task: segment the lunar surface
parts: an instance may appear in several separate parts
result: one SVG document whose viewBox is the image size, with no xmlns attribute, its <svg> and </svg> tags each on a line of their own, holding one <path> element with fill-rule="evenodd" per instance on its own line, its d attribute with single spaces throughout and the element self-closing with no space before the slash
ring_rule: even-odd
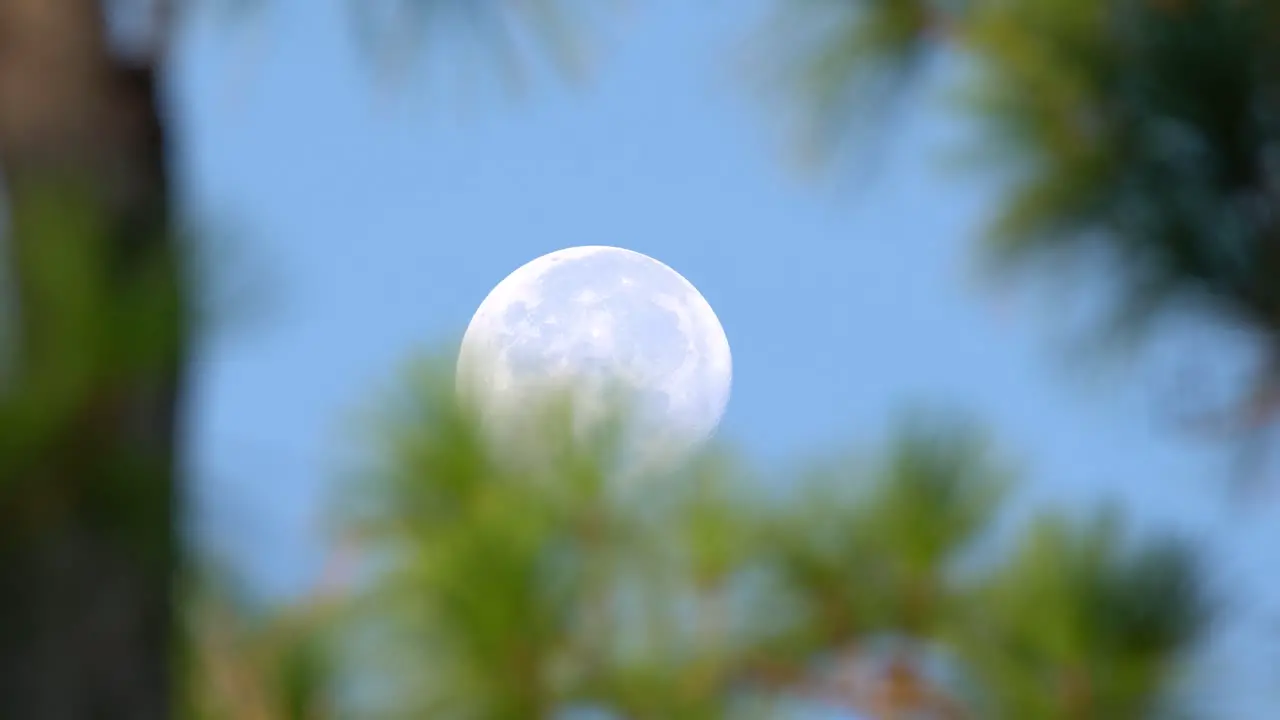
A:
<svg viewBox="0 0 1280 720">
<path fill-rule="evenodd" d="M 512 272 L 487 295 L 466 330 L 458 361 L 458 389 L 492 412 L 519 408 L 532 391 L 568 384 L 582 403 L 600 402 L 606 389 L 624 391 L 636 424 L 681 444 L 701 442 L 713 434 L 725 410 L 730 393 L 732 370 L 730 347 L 719 320 L 702 295 L 680 274 L 646 255 L 616 247 L 588 246 L 563 249 L 538 258 Z"/>
</svg>

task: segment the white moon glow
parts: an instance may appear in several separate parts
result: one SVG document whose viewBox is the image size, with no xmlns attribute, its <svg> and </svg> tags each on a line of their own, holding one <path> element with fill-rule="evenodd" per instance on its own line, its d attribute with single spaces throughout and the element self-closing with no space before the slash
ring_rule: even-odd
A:
<svg viewBox="0 0 1280 720">
<path fill-rule="evenodd" d="M 710 437 L 721 419 L 730 394 L 732 371 L 730 347 L 720 322 L 706 300 L 685 278 L 659 261 L 630 250 L 605 246 L 581 246 L 555 251 L 523 265 L 500 282 L 483 301 L 465 332 L 458 361 L 458 390 L 476 394 L 485 403 L 517 402 L 522 393 L 551 381 L 581 387 L 620 386 L 628 391 L 640 417 L 658 421 L 664 434 L 695 443 Z"/>
</svg>

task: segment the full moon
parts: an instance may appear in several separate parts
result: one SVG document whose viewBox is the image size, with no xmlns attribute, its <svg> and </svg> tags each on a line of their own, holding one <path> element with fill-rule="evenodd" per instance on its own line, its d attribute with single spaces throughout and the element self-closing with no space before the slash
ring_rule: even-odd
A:
<svg viewBox="0 0 1280 720">
<path fill-rule="evenodd" d="M 508 275 L 488 294 L 473 317 L 461 343 L 457 370 L 458 390 L 477 398 L 484 407 L 519 407 L 527 391 L 562 382 L 576 389 L 623 388 L 643 425 L 682 445 L 701 442 L 713 435 L 727 406 L 733 376 L 729 343 L 715 312 L 694 286 L 673 269 L 646 255 L 617 247 L 585 246 L 563 249 L 534 259 Z"/>
</svg>

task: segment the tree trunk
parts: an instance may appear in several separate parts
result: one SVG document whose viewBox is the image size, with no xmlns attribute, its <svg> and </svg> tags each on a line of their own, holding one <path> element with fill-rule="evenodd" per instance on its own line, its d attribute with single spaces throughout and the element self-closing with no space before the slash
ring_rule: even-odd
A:
<svg viewBox="0 0 1280 720">
<path fill-rule="evenodd" d="M 185 287 L 177 241 L 170 229 L 167 160 L 154 59 L 126 60 L 112 51 L 98 0 L 0 0 L 0 161 L 8 208 L 6 308 L 12 325 L 0 405 L 0 718 L 31 720 L 157 720 L 171 715 L 174 638 L 174 577 L 178 556 L 176 440 L 180 380 L 187 341 Z"/>
</svg>

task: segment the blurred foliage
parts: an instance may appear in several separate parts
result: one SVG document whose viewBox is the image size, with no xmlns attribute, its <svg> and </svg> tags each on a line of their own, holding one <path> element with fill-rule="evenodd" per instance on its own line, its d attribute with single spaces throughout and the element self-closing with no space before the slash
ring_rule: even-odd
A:
<svg viewBox="0 0 1280 720">
<path fill-rule="evenodd" d="M 974 599 L 982 613 L 967 626 L 966 659 L 973 663 L 1001 717 L 1038 718 L 1104 717 L 1109 718 L 1165 717 L 1167 699 L 1158 692 L 1178 676 L 1170 660 L 1207 629 L 1212 615 L 1192 557 L 1176 541 L 1168 540 L 1133 549 L 1120 534 L 1116 515 L 1102 517 L 1087 528 L 1073 527 L 1059 519 L 1045 518 L 1033 525 L 1013 559 L 982 584 Z"/>
<path fill-rule="evenodd" d="M 804 473 L 783 487 L 753 478 L 723 450 L 710 450 L 663 474 L 639 479 L 616 471 L 620 421 L 603 439 L 575 432 L 572 404 L 553 398 L 526 417 L 525 443 L 495 442 L 479 413 L 458 400 L 444 374 L 428 370 L 416 373 L 377 429 L 377 461 L 354 480 L 343 506 L 342 535 L 362 560 L 341 596 L 330 596 L 328 616 L 291 606 L 276 620 L 236 620 L 227 602 L 195 615 L 203 708 L 224 708 L 222 717 L 532 718 L 588 708 L 615 717 L 660 719 L 794 716 L 786 702 L 799 697 L 881 718 L 922 711 L 924 717 L 1043 718 L 1154 718 L 1179 682 L 1213 615 L 1193 554 L 1179 544 L 1126 537 L 1113 517 L 1082 525 L 1051 516 L 1029 525 L 1009 558 L 981 548 L 1013 487 L 1012 474 L 968 423 L 920 415 L 903 425 L 888 448 L 866 463 L 843 459 Z M 283 696 L 311 698 L 308 711 L 260 710 L 258 715 L 226 714 L 230 702 Z M 313 681 L 325 669 L 337 674 L 327 685 Z M 940 674 L 933 666 L 938 656 L 955 672 Z M 262 707 L 291 707 L 277 699 L 260 701 Z"/>
<path fill-rule="evenodd" d="M 586 709 L 626 718 L 681 719 L 788 715 L 796 697 L 880 717 L 1165 718 L 1194 653 L 1216 618 L 1195 556 L 1176 542 L 1134 538 L 1113 515 L 1082 523 L 1048 515 L 1019 530 L 1007 557 L 983 545 L 1013 494 L 1011 475 L 967 424 L 913 420 L 868 462 L 847 457 L 767 485 L 725 451 L 710 451 L 664 472 L 628 473 L 624 421 L 584 437 L 565 401 L 531 409 L 524 431 L 496 443 L 476 410 L 459 403 L 438 373 L 414 378 L 376 431 L 379 461 L 357 480 L 343 504 L 343 537 L 358 552 L 361 572 L 343 588 L 281 607 L 257 607 L 212 575 L 193 583 L 186 598 L 183 712 L 192 718 L 528 718 Z M 890 110 L 933 48 L 947 48 L 974 63 L 965 98 L 988 138 L 983 150 L 1014 178 L 986 248 L 1000 267 L 1034 263 L 1055 272 L 1069 255 L 1101 256 L 1124 292 L 1115 317 L 1120 334 L 1138 336 L 1167 316 L 1194 313 L 1260 336 L 1268 366 L 1244 407 L 1253 420 L 1280 406 L 1280 222 L 1275 211 L 1280 100 L 1280 5 L 1260 0 L 784 0 L 769 32 L 779 82 L 813 152 L 833 153 L 869 119 Z M 151 257 L 130 256 L 155 229 L 129 225 L 74 187 L 41 188 L 9 187 L 10 285 L 25 322 L 9 331 L 14 348 L 0 407 L 0 533 L 7 551 L 42 523 L 144 530 L 129 539 L 130 555 L 168 554 L 175 536 L 167 465 L 174 447 L 143 447 L 132 427 L 189 348 L 188 283 L 171 242 Z M 543 60 L 569 75 L 582 68 L 580 23 L 590 4 L 556 0 L 391 0 L 349 4 L 367 48 L 395 64 L 460 34 L 516 86 Z"/>
<path fill-rule="evenodd" d="M 322 596 L 282 609 L 257 606 L 242 592 L 235 592 L 227 573 L 217 575 L 207 572 L 191 582 L 182 599 L 188 648 L 179 655 L 184 663 L 181 716 L 197 720 L 306 720 L 331 717 L 338 676 L 338 665 L 330 636 L 337 617 L 337 605 Z"/>
<path fill-rule="evenodd" d="M 1246 424 L 1273 418 L 1280 400 L 1280 223 L 1276 214 L 1280 120 L 1280 4 L 1266 0 L 778 0 L 778 15 L 787 25 L 819 27 L 768 50 L 793 101 L 783 110 L 797 109 L 822 131 L 828 149 L 885 109 L 884 94 L 897 91 L 930 49 L 946 49 L 972 66 L 965 88 L 966 103 L 984 134 L 980 155 L 1010 172 L 1007 195 L 991 229 L 987 256 L 998 267 L 1023 266 L 1058 275 L 1069 259 L 1086 258 L 1093 273 L 1102 267 L 1121 296 L 1103 336 L 1109 340 L 1143 339 L 1161 320 L 1191 317 L 1243 329 L 1259 338 L 1264 368 L 1237 413 Z M 1093 294 L 1099 285 L 1080 282 Z"/>
<path fill-rule="evenodd" d="M 778 3 L 760 37 L 766 61 L 753 68 L 762 78 L 765 92 L 773 101 L 772 107 L 789 115 L 798 129 L 803 159 L 819 163 L 841 153 L 848 139 L 880 126 L 902 92 L 911 84 L 929 47 L 934 16 L 933 5 L 925 0 L 868 0 L 862 3 L 845 0 L 796 0 Z"/>
<path fill-rule="evenodd" d="M 9 282 L 4 303 L 5 354 L 0 373 L 0 552 L 22 554 L 38 544 L 47 528 L 82 523 L 156 569 L 169 564 L 172 495 L 166 483 L 172 458 L 152 442 L 143 416 L 165 391 L 164 374 L 177 364 L 190 325 L 179 286 L 183 269 L 175 247 L 152 242 L 135 227 L 113 222 L 93 193 L 73 182 L 24 185 L 21 203 L 10 210 L 10 237 L 7 241 Z M 146 393 L 140 399 L 128 396 L 138 389 Z"/>
<path fill-rule="evenodd" d="M 551 69 L 562 77 L 580 78 L 587 69 L 589 56 L 586 30 L 597 14 L 618 3 L 611 0 L 348 0 L 353 27 L 362 46 L 382 69 L 399 73 L 423 59 L 455 69 L 489 71 L 509 89 L 521 89 L 539 68 Z"/>
<path fill-rule="evenodd" d="M 1277 174 L 1275 147 L 1280 135 L 1278 8 L 1274 3 L 1202 0 L 1172 3 L 1095 1 L 1076 3 L 1013 3 L 974 14 L 970 38 L 988 73 L 975 93 L 978 107 L 1010 161 L 1024 170 L 994 233 L 998 251 L 1010 258 L 1100 243 L 1114 258 L 1128 292 L 1122 311 L 1126 326 L 1141 327 L 1167 310 L 1209 311 L 1221 320 L 1275 335 L 1280 309 L 1280 254 L 1274 210 Z"/>
</svg>

